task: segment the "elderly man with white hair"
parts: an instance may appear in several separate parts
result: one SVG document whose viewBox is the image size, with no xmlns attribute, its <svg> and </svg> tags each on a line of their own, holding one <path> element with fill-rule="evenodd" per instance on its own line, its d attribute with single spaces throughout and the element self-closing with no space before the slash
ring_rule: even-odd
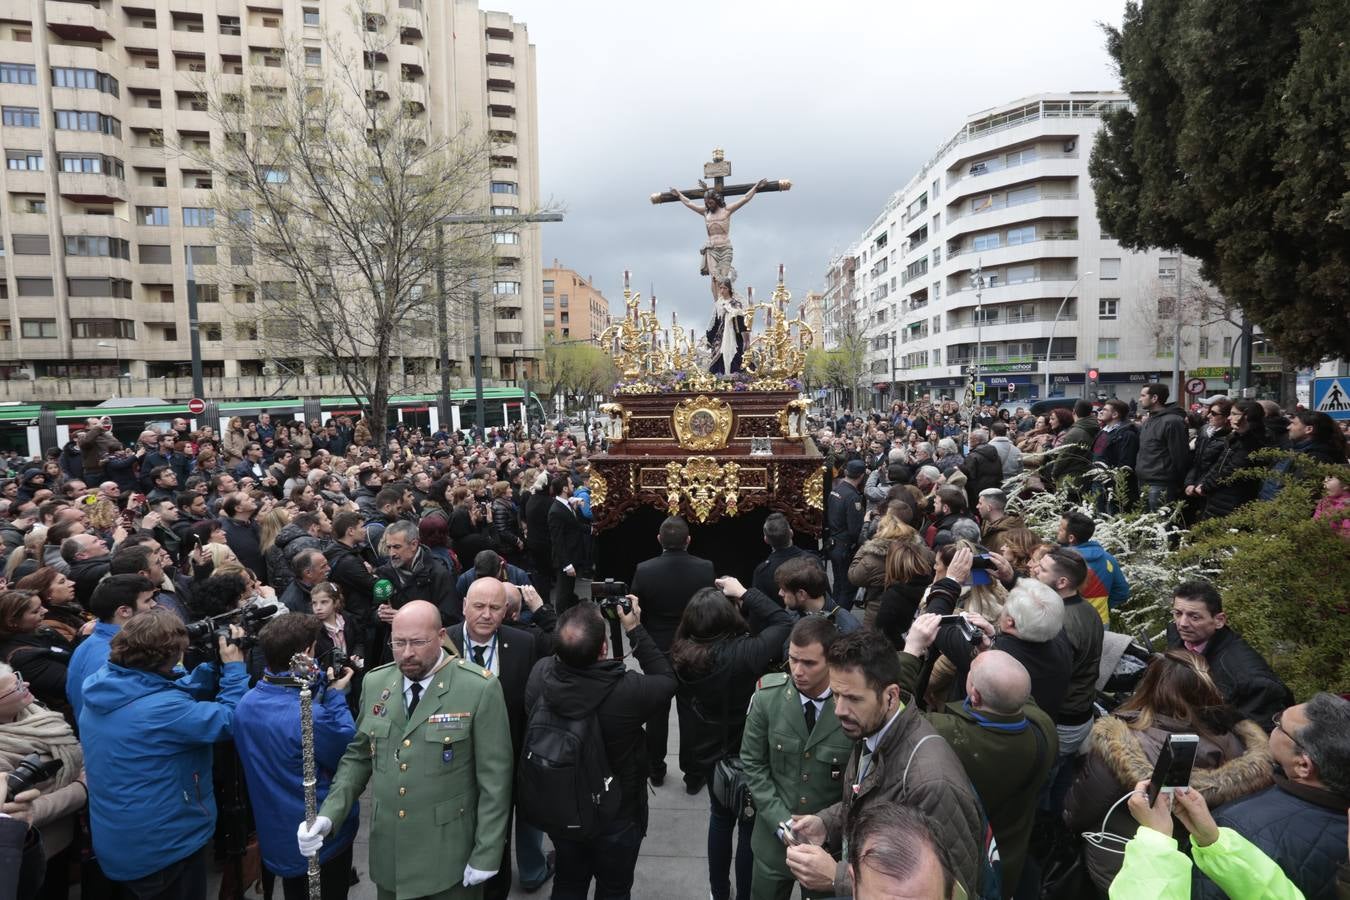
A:
<svg viewBox="0 0 1350 900">
<path fill-rule="evenodd" d="M 962 626 L 954 624 L 942 628 L 934 643 L 958 670 L 953 684 L 963 689 L 974 658 L 983 649 L 991 648 L 1008 653 L 1025 667 L 1031 679 L 1031 694 L 1038 706 L 1053 719 L 1057 717 L 1066 695 L 1073 664 L 1073 650 L 1064 632 L 1065 604 L 1053 588 L 1032 579 L 1018 579 L 1009 593 L 996 623 L 974 614 L 967 616 L 968 625 L 979 632 L 971 636 Z M 927 611 L 943 615 L 955 614 L 963 585 L 970 580 L 974 555 L 969 547 L 961 547 L 956 551 L 945 577 L 936 581 L 930 589 Z M 1011 577 L 1011 567 L 1000 554 L 989 554 L 996 568 L 993 574 L 1001 580 Z"/>
</svg>

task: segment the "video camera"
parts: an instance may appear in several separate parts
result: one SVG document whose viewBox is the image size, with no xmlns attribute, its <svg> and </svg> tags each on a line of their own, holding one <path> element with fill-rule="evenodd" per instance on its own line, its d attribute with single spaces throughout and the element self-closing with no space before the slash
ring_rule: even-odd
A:
<svg viewBox="0 0 1350 900">
<path fill-rule="evenodd" d="M 599 607 L 603 616 L 618 622 L 620 609 L 626 615 L 632 613 L 632 603 L 627 598 L 629 587 L 627 583 L 614 581 L 611 577 L 601 582 L 593 582 L 591 588 L 592 599 Z"/>
<path fill-rule="evenodd" d="M 276 604 L 259 605 L 249 604 L 236 610 L 210 617 L 188 624 L 187 629 L 190 647 L 213 657 L 218 653 L 218 638 L 224 638 L 231 644 L 246 652 L 255 645 L 258 631 L 279 610 Z M 230 625 L 239 625 L 246 632 L 242 638 L 233 638 L 230 633 Z"/>
</svg>

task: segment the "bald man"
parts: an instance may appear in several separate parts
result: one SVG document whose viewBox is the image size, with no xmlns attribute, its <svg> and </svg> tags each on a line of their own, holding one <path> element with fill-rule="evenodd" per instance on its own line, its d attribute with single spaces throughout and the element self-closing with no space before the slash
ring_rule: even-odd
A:
<svg viewBox="0 0 1350 900">
<path fill-rule="evenodd" d="M 1039 794 L 1058 755 L 1058 739 L 1053 720 L 1031 700 L 1031 680 L 1028 671 L 1016 658 L 1000 650 L 985 649 L 973 658 L 966 680 L 966 700 L 949 702 L 945 707 L 925 714 L 936 731 L 946 739 L 960 759 L 989 817 L 1003 864 L 1002 875 L 1006 897 L 1017 887 L 1025 859 Z M 917 686 L 925 656 L 939 631 L 941 616 L 926 613 L 916 619 L 906 636 L 905 650 L 900 654 L 902 691 L 912 696 Z"/>
<path fill-rule="evenodd" d="M 483 897 L 483 883 L 497 873 L 502 860 L 511 806 L 512 760 L 508 752 L 510 732 L 501 686 L 491 672 L 457 656 L 447 643 L 439 609 L 424 601 L 409 601 L 395 613 L 390 630 L 394 662 L 370 670 L 363 684 L 356 734 L 340 762 L 329 793 L 312 825 L 301 822 L 296 835 L 302 855 L 314 855 L 336 823 L 344 821 L 368 783 L 372 786 L 375 807 L 369 838 L 369 870 L 380 900 L 423 898 L 462 900 Z"/>
<path fill-rule="evenodd" d="M 532 668 L 544 653 L 532 632 L 504 624 L 510 605 L 507 595 L 508 586 L 496 577 L 481 575 L 468 584 L 463 604 L 464 621 L 448 629 L 448 635 L 462 657 L 489 671 L 498 678 L 505 700 L 512 741 L 512 760 L 519 760 L 527 718 L 525 688 Z M 525 888 L 537 889 L 548 877 L 547 859 L 542 848 L 542 833 L 527 826 L 517 818 L 515 833 L 521 882 Z M 509 834 L 499 872 L 485 885 L 484 900 L 505 900 L 511 888 L 510 841 Z"/>
</svg>

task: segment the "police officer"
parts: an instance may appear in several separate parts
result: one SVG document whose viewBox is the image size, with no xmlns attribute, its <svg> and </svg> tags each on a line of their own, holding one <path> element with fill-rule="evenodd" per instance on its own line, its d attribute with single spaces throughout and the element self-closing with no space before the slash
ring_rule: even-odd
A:
<svg viewBox="0 0 1350 900">
<path fill-rule="evenodd" d="M 836 482 L 828 497 L 826 515 L 831 544 L 829 555 L 833 577 L 833 597 L 836 603 L 845 609 L 851 609 L 855 588 L 848 582 L 848 568 L 858 544 L 864 517 L 864 500 L 860 488 L 866 474 L 865 463 L 856 459 L 845 464 L 844 477 Z"/>
<path fill-rule="evenodd" d="M 793 815 L 817 811 L 835 803 L 840 795 L 843 773 L 854 743 L 841 729 L 834 713 L 826 654 L 840 632 L 827 617 L 812 614 L 798 621 L 790 634 L 788 653 L 790 674 L 776 673 L 762 677 L 752 698 L 741 745 L 741 761 L 757 810 L 751 841 L 754 858 L 751 900 L 788 900 L 795 882 L 787 867 L 785 843 L 776 830 Z M 804 898 L 828 896 L 804 891 Z"/>
<path fill-rule="evenodd" d="M 512 796 L 511 738 L 501 686 L 490 672 L 446 652 L 440 611 L 428 602 L 417 600 L 402 605 L 392 620 L 391 641 L 396 664 L 375 668 L 365 676 L 357 732 L 340 763 L 328 794 L 312 826 L 302 822 L 296 835 L 302 855 L 315 854 L 335 822 L 341 823 L 373 777 L 374 811 L 370 836 L 369 869 L 379 900 L 406 898 L 465 900 L 482 897 L 482 885 L 501 865 Z"/>
</svg>

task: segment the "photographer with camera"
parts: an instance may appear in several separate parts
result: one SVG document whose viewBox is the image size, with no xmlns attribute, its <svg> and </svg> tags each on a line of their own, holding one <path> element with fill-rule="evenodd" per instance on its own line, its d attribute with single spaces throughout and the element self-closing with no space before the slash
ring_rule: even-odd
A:
<svg viewBox="0 0 1350 900">
<path fill-rule="evenodd" d="M 213 793 L 213 744 L 230 736 L 235 707 L 248 688 L 242 650 L 233 642 L 244 634 L 237 625 L 215 636 L 219 662 L 202 663 L 188 679 L 174 681 L 174 671 L 189 645 L 188 629 L 173 613 L 157 609 L 132 617 L 112 639 L 107 666 L 86 680 L 80 725 L 91 789 L 89 810 L 94 850 L 106 874 L 136 900 L 165 897 L 204 900 L 211 838 L 216 827 L 216 805 Z"/>
<path fill-rule="evenodd" d="M 318 618 L 305 613 L 282 616 L 264 626 L 257 636 L 267 664 L 263 678 L 240 700 L 235 712 L 233 734 L 252 802 L 263 864 L 268 871 L 281 878 L 285 900 L 307 900 L 307 860 L 298 852 L 291 823 L 304 818 L 304 792 L 301 777 L 303 756 L 298 712 L 300 682 L 292 669 L 292 658 L 301 653 L 312 660 L 324 626 Z M 345 695 L 353 676 L 352 668 L 328 669 L 330 682 L 321 677 L 317 665 L 309 680 L 317 682 L 312 708 L 314 757 L 317 771 L 317 800 L 321 803 L 328 793 L 333 775 L 356 729 Z M 360 816 L 351 814 L 324 846 L 320 855 L 321 900 L 345 900 L 348 893 L 354 842 Z"/>
<path fill-rule="evenodd" d="M 9 800 L 0 807 L 0 812 L 13 817 L 40 831 L 47 858 L 44 891 L 47 897 L 62 897 L 68 884 L 72 853 L 70 849 L 77 830 L 78 814 L 87 803 L 82 750 L 69 724 L 61 715 L 38 704 L 23 677 L 7 665 L 0 663 L 0 771 L 8 772 L 0 780 L 7 783 Z"/>
<path fill-rule="evenodd" d="M 598 723 L 604 759 L 589 761 L 612 775 L 619 795 L 612 815 L 600 822 L 597 831 L 581 839 L 553 835 L 558 860 L 552 895 L 559 900 L 581 900 L 588 895 L 594 878 L 598 897 L 627 897 L 632 887 L 634 870 L 647 829 L 648 814 L 646 742 L 642 726 L 657 709 L 667 709 L 677 686 L 671 665 L 642 625 L 639 599 L 629 595 L 629 609 L 616 608 L 641 672 L 629 670 L 622 659 L 610 659 L 606 620 L 594 602 L 584 601 L 568 608 L 558 619 L 556 653 L 535 666 L 527 683 L 525 701 L 533 719 L 543 710 L 552 717 Z M 518 791 L 517 801 L 522 817 L 537 819 L 526 807 L 531 801 L 555 799 Z"/>
</svg>

